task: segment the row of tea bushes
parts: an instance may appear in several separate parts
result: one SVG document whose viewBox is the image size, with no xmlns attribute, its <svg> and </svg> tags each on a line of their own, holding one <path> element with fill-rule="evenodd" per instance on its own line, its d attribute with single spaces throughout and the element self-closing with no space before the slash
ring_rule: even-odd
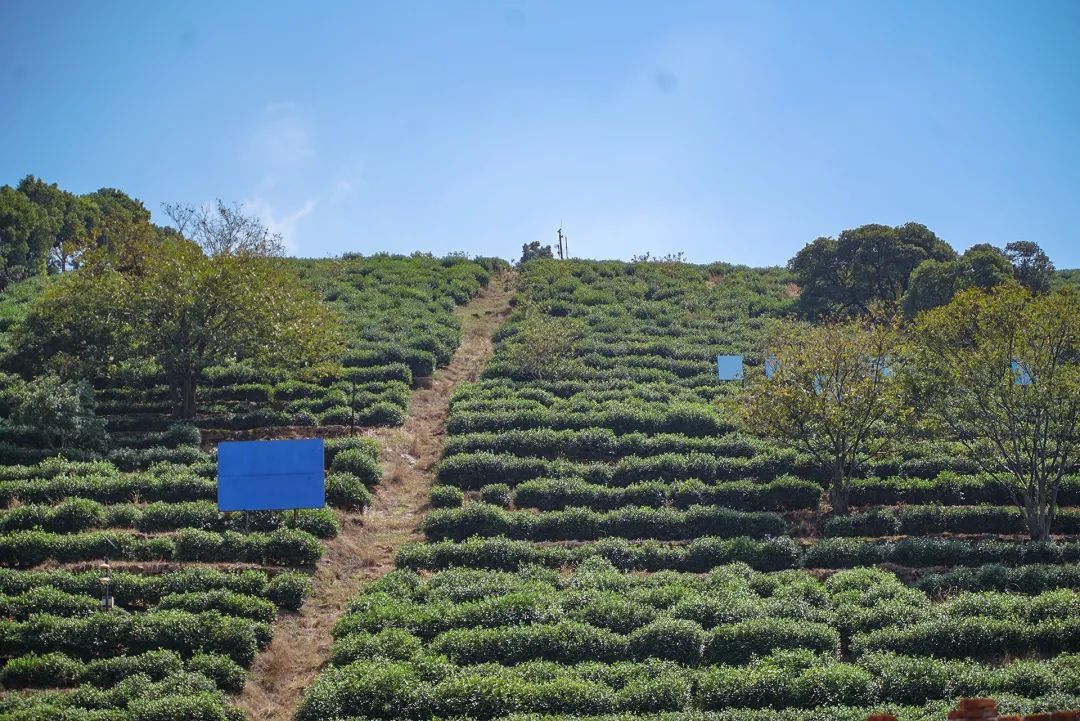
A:
<svg viewBox="0 0 1080 721">
<path fill-rule="evenodd" d="M 7 721 L 245 721 L 244 713 L 232 705 L 226 694 L 218 690 L 216 680 L 201 670 L 174 673 L 157 682 L 144 673 L 136 673 L 107 688 L 84 684 L 71 691 L 48 691 L 27 695 L 10 693 L 0 696 L 0 715 Z"/>
<path fill-rule="evenodd" d="M 1024 516 L 1016 506 L 942 506 L 935 505 L 877 509 L 830 518 L 825 522 L 823 530 L 826 536 L 889 536 L 943 533 L 1024 534 L 1028 530 Z M 1080 512 L 1075 509 L 1062 509 L 1055 515 L 1052 531 L 1057 534 L 1080 534 Z"/>
<path fill-rule="evenodd" d="M 100 688 L 108 688 L 131 676 L 142 675 L 158 681 L 185 670 L 202 674 L 213 680 L 221 690 L 235 693 L 241 691 L 248 672 L 227 655 L 198 653 L 185 660 L 177 652 L 169 650 L 154 650 L 135 655 L 102 658 L 86 661 L 60 653 L 28 654 L 11 659 L 0 670 L 0 684 L 7 688 L 27 688 L 72 687 L 84 684 Z"/>
<path fill-rule="evenodd" d="M 310 581 L 305 574 L 289 571 L 270 573 L 261 569 L 225 570 L 202 566 L 192 566 L 159 573 L 137 573 L 114 569 L 110 573 L 110 591 L 117 605 L 125 607 L 151 607 L 165 597 L 182 593 L 223 591 L 266 598 L 280 608 L 295 611 L 310 592 Z M 26 594 L 38 589 L 47 589 L 97 598 L 101 591 L 99 571 L 78 572 L 58 569 L 22 571 L 3 567 L 0 571 L 0 595 L 11 596 Z"/>
<path fill-rule="evenodd" d="M 634 483 L 626 486 L 614 487 L 589 482 L 581 478 L 540 478 L 521 482 L 512 489 L 507 484 L 488 484 L 480 488 L 480 498 L 486 502 L 519 509 L 533 508 L 543 511 L 563 510 L 574 506 L 599 511 L 608 511 L 628 506 L 637 506 L 657 508 L 668 505 L 684 510 L 696 505 L 720 506 L 743 511 L 785 511 L 818 508 L 823 491 L 818 484 L 786 475 L 770 482 L 741 481 L 706 483 L 696 480 L 668 483 L 658 481 Z M 463 505 L 464 495 L 457 487 L 443 485 L 432 488 L 431 501 L 433 507 L 454 507 Z"/>
<path fill-rule="evenodd" d="M 55 533 L 74 533 L 91 529 L 118 528 L 133 528 L 146 534 L 190 528 L 220 531 L 230 530 L 239 531 L 251 529 L 263 532 L 280 528 L 298 528 L 323 539 L 335 537 L 340 530 L 340 524 L 331 509 L 301 509 L 295 512 L 263 512 L 244 514 L 219 513 L 216 503 L 211 501 L 157 502 L 144 505 L 127 503 L 103 504 L 93 500 L 74 498 L 55 505 L 31 504 L 0 512 L 0 533 L 38 529 Z"/>
<path fill-rule="evenodd" d="M 397 564 L 403 568 L 436 570 L 459 566 L 475 568 L 512 570 L 529 565 L 558 567 L 596 557 L 605 558 L 622 570 L 649 571 L 673 570 L 701 572 L 734 562 L 744 562 L 756 569 L 765 571 L 797 568 L 844 569 L 889 563 L 914 568 L 924 568 L 997 564 L 1016 566 L 1038 564 L 1074 564 L 1080 561 L 1080 542 L 1045 543 L 937 538 L 915 538 L 898 541 L 883 541 L 845 538 L 829 539 L 805 546 L 788 537 L 757 540 L 746 537 L 728 539 L 709 537 L 697 538 L 687 543 L 668 543 L 653 540 L 634 542 L 623 539 L 610 539 L 570 545 L 546 545 L 500 537 L 474 537 L 461 542 L 445 541 L 407 545 L 398 553 Z"/>
<path fill-rule="evenodd" d="M 230 562 L 244 562 L 283 566 L 313 566 L 323 554 L 323 546 L 316 537 L 303 530 L 284 528 L 267 533 L 255 532 L 243 534 L 232 531 L 218 533 L 194 528 L 185 528 L 173 534 L 144 536 L 118 531 L 97 531 L 67 534 L 58 534 L 41 531 L 19 531 L 0 536 L 0 565 L 12 568 L 31 568 L 49 560 L 65 563 L 110 558 L 115 560 Z"/>
<path fill-rule="evenodd" d="M 475 536 L 505 536 L 511 538 L 535 540 L 593 540 L 606 537 L 618 537 L 631 539 L 650 538 L 665 540 L 691 539 L 707 535 L 722 537 L 747 536 L 757 538 L 786 535 L 788 526 L 783 519 L 772 513 L 735 511 L 716 506 L 692 506 L 685 511 L 675 509 L 632 506 L 606 512 L 598 512 L 582 508 L 573 508 L 536 514 L 525 511 L 507 511 L 495 505 L 477 502 L 458 508 L 445 508 L 431 511 L 423 522 L 424 534 L 431 540 L 462 540 Z"/>
<path fill-rule="evenodd" d="M 740 710 L 726 719 L 837 718 L 824 713 L 818 716 L 789 716 L 777 714 L 778 708 L 861 707 L 864 720 L 867 707 L 896 706 L 982 694 L 1036 696 L 1043 705 L 1052 697 L 1075 699 L 1080 692 L 1075 683 L 1076 656 L 1062 657 L 1044 665 L 1019 660 L 1002 668 L 880 654 L 852 665 L 804 651 L 772 654 L 748 666 L 718 666 L 694 671 L 669 662 L 582 663 L 569 666 L 547 662 L 532 662 L 510 667 L 474 666 L 458 668 L 437 657 L 423 656 L 409 662 L 376 657 L 330 668 L 308 689 L 297 716 L 299 721 L 344 718 L 399 719 L 425 717 L 492 719 L 514 714 L 550 714 L 562 717 L 604 713 L 642 714 L 698 708 L 708 711 Z M 747 709 L 768 709 L 760 716 L 746 714 Z M 683 718 L 675 714 L 659 718 Z"/>
</svg>

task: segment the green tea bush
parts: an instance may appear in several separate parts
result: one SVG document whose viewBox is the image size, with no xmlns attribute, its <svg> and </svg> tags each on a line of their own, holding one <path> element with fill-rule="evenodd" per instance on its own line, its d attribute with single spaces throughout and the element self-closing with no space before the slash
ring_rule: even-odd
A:
<svg viewBox="0 0 1080 721">
<path fill-rule="evenodd" d="M 432 487 L 430 494 L 430 504 L 432 508 L 454 508 L 461 507 L 464 503 L 464 493 L 458 488 L 454 486 L 439 485 Z"/>
<path fill-rule="evenodd" d="M 364 449 L 356 448 L 350 448 L 339 451 L 335 454 L 330 466 L 332 472 L 347 473 L 359 479 L 368 487 L 372 487 L 378 483 L 381 477 L 381 467 L 377 459 Z"/>
<path fill-rule="evenodd" d="M 824 624 L 795 621 L 785 619 L 771 618 L 767 619 L 753 619 L 733 624 L 717 626 L 711 633 L 705 646 L 703 657 L 706 662 L 716 664 L 724 663 L 735 664 L 745 663 L 753 657 L 784 649 L 806 649 L 835 656 L 840 652 L 840 637 L 836 630 Z"/>
<path fill-rule="evenodd" d="M 311 581 L 306 575 L 295 572 L 283 572 L 272 576 L 266 586 L 266 597 L 281 609 L 298 611 L 304 601 L 311 591 Z"/>
<path fill-rule="evenodd" d="M 450 630 L 437 637 L 429 646 L 432 651 L 446 656 L 459 665 L 489 662 L 513 664 L 535 659 L 548 660 L 566 664 L 589 660 L 598 661 L 614 661 L 626 656 L 629 647 L 624 636 L 576 622 L 566 621 L 558 624 L 510 627 L 459 629 Z"/>
<path fill-rule="evenodd" d="M 665 659 L 692 666 L 699 663 L 707 637 L 705 632 L 696 622 L 677 619 L 662 619 L 637 629 L 630 633 L 627 639 L 628 647 L 631 657 L 638 660 L 653 658 Z"/>
</svg>

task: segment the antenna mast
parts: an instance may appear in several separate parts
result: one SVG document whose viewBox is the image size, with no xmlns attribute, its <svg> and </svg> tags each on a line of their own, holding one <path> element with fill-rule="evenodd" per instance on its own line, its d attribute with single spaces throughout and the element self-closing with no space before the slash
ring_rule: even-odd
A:
<svg viewBox="0 0 1080 721">
<path fill-rule="evenodd" d="M 563 234 L 561 226 L 557 231 L 558 237 L 558 247 L 559 259 L 563 260 L 568 258 L 568 246 L 567 237 Z"/>
</svg>

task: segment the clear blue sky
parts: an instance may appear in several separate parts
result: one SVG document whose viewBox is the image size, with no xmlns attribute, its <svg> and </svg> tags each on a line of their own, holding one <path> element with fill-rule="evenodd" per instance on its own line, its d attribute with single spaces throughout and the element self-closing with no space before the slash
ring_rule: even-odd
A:
<svg viewBox="0 0 1080 721">
<path fill-rule="evenodd" d="M 140 198 L 160 217 L 161 201 L 241 200 L 286 236 L 294 254 L 316 256 L 350 251 L 454 251 L 516 257 L 523 241 L 551 241 L 561 221 L 575 255 L 602 258 L 684 251 L 690 259 L 779 265 L 812 238 L 869 222 L 922 221 L 959 249 L 978 242 L 1037 241 L 1060 267 L 1080 267 L 1080 2 L 912 2 L 660 2 L 324 2 L 36 2 L 0 0 L 0 184 L 33 173 L 78 193 L 112 185 Z"/>
</svg>

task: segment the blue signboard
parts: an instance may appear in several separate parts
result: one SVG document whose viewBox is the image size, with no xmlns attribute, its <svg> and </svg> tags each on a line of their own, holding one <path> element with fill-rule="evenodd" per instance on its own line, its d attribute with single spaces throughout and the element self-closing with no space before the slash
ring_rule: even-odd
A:
<svg viewBox="0 0 1080 721">
<path fill-rule="evenodd" d="M 779 369 L 780 365 L 778 358 L 772 354 L 764 361 L 764 371 L 767 379 L 771 379 Z"/>
<path fill-rule="evenodd" d="M 303 508 L 322 508 L 325 504 L 324 448 L 322 439 L 223 442 L 218 445 L 218 511 L 281 510 Z"/>
<path fill-rule="evenodd" d="M 1032 378 L 1030 372 L 1025 364 L 1015 359 L 1011 361 L 1011 368 L 1014 378 L 1014 385 L 1026 386 L 1032 384 Z"/>
<path fill-rule="evenodd" d="M 743 380 L 743 355 L 717 355 L 717 364 L 718 376 L 721 381 L 736 380 Z"/>
</svg>

